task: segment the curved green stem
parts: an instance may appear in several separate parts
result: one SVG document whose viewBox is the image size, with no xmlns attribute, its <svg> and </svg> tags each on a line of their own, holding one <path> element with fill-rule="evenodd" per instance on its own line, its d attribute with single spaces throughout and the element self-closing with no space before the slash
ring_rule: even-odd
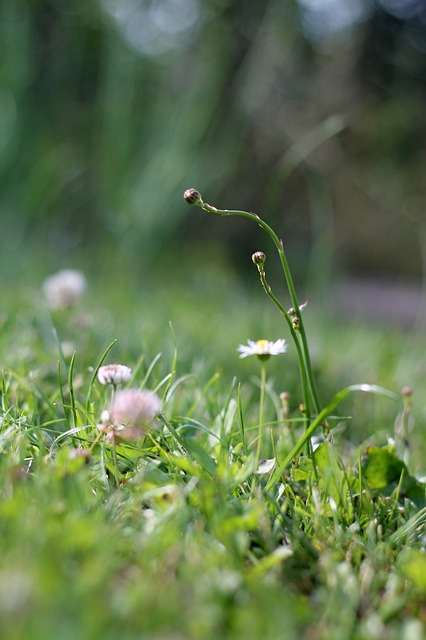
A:
<svg viewBox="0 0 426 640">
<path fill-rule="evenodd" d="M 258 265 L 258 269 L 261 283 L 266 294 L 276 306 L 285 319 L 287 323 L 296 348 L 299 365 L 299 370 L 302 387 L 302 392 L 303 396 L 306 422 L 309 423 L 311 410 L 310 407 L 310 400 L 308 382 L 301 345 L 291 318 L 280 302 L 276 297 L 266 279 L 266 275 L 264 269 L 261 265 Z"/>
<path fill-rule="evenodd" d="M 301 351 L 299 341 L 293 328 L 292 336 L 296 346 L 299 345 L 298 354 L 300 364 L 300 368 L 306 372 L 307 382 L 316 413 L 320 413 L 321 409 L 318 397 L 313 376 L 308 344 L 302 316 L 288 262 L 283 247 L 283 243 L 271 227 L 255 213 L 239 210 L 228 210 L 218 209 L 202 201 L 194 202 L 207 212 L 225 216 L 238 216 L 247 218 L 253 221 L 267 233 L 275 245 L 279 254 L 281 263 L 295 314 L 298 319 L 298 333 L 299 331 L 302 346 Z M 278 302 L 276 298 L 268 293 L 269 296 L 278 307 L 281 313 L 283 308 Z M 288 315 L 285 311 L 284 316 Z"/>
</svg>

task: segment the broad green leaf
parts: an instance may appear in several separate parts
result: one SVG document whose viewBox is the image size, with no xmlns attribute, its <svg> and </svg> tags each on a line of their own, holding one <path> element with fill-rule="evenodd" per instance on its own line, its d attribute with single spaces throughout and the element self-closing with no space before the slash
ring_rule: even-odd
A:
<svg viewBox="0 0 426 640">
<path fill-rule="evenodd" d="M 367 451 L 367 455 L 362 464 L 362 469 L 363 477 L 371 488 L 376 489 L 382 489 L 393 483 L 397 484 L 400 481 L 402 472 L 408 475 L 408 471 L 404 462 L 397 457 L 393 451 L 386 447 L 369 447 Z"/>
<path fill-rule="evenodd" d="M 366 457 L 362 464 L 362 469 L 363 479 L 366 481 L 370 488 L 378 490 L 385 495 L 390 495 L 399 484 L 399 496 L 402 498 L 407 498 L 416 504 L 420 508 L 426 505 L 426 500 L 425 485 L 409 474 L 408 470 L 404 462 L 398 458 L 393 447 L 370 447 L 367 451 Z"/>
</svg>

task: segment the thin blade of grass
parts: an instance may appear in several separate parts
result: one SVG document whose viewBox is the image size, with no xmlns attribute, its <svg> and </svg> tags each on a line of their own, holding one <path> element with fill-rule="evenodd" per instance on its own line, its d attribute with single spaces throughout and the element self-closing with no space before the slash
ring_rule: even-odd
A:
<svg viewBox="0 0 426 640">
<path fill-rule="evenodd" d="M 161 357 L 162 355 L 160 351 L 154 358 L 149 366 L 144 378 L 141 384 L 140 383 L 140 388 L 144 388 L 155 366 Z"/>
<path fill-rule="evenodd" d="M 177 365 L 177 347 L 176 340 L 172 324 L 173 323 L 169 322 L 170 332 L 171 332 L 174 349 L 173 352 L 173 357 L 171 369 L 169 376 L 168 383 L 163 395 L 163 401 L 166 402 L 168 397 L 169 390 L 170 390 L 176 373 Z"/>
<path fill-rule="evenodd" d="M 85 403 L 86 411 L 89 411 L 90 399 L 91 391 L 94 383 L 96 379 L 99 368 L 101 367 L 105 359 L 109 352 L 118 340 L 114 339 L 108 346 L 102 355 L 92 375 L 89 385 Z"/>
<path fill-rule="evenodd" d="M 76 351 L 74 351 L 73 355 L 72 355 L 69 368 L 68 383 L 70 396 L 71 414 L 73 419 L 73 423 L 74 427 L 77 427 L 77 415 L 75 401 L 75 396 L 73 384 L 73 376 L 74 366 L 76 355 Z"/>
<path fill-rule="evenodd" d="M 61 362 L 62 361 L 58 360 L 58 380 L 59 390 L 61 401 L 61 405 L 64 411 L 66 421 L 69 429 L 71 428 L 71 425 L 68 412 L 66 408 L 66 404 L 63 389 L 61 374 Z"/>
<path fill-rule="evenodd" d="M 241 442 L 245 456 L 249 456 L 249 449 L 246 441 L 245 434 L 245 424 L 242 405 L 241 390 L 241 383 L 238 386 L 238 396 L 237 394 L 238 407 L 239 425 L 241 438 Z"/>
<path fill-rule="evenodd" d="M 220 376 L 221 375 L 217 372 L 212 376 L 201 390 L 197 398 L 193 404 L 192 404 L 187 413 L 188 417 L 191 417 L 195 411 L 199 403 L 206 394 L 211 387 L 216 383 Z"/>
</svg>

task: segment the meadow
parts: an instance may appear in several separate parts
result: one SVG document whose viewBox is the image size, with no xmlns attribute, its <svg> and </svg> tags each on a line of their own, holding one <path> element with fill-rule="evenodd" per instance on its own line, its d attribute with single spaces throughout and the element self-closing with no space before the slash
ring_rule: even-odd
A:
<svg viewBox="0 0 426 640">
<path fill-rule="evenodd" d="M 85 285 L 69 296 L 63 283 L 59 300 L 35 268 L 18 286 L 5 288 L 1 302 L 0 360 L 2 369 L 0 420 L 0 634 L 5 640 L 150 638 L 159 640 L 204 639 L 419 640 L 424 637 L 426 580 L 425 525 L 423 362 L 424 337 L 421 330 L 392 327 L 337 316 L 322 297 L 313 293 L 305 307 L 283 284 L 275 288 L 279 310 L 268 297 L 267 266 L 280 258 L 271 249 L 266 258 L 247 256 L 247 281 L 234 274 L 223 256 L 179 254 L 172 265 L 156 265 L 141 279 L 118 265 L 94 269 L 89 261 L 77 265 Z M 134 412 L 136 401 L 121 415 L 116 407 L 119 394 L 132 389 L 144 397 L 140 414 Z M 115 362 L 129 369 L 104 369 Z M 154 408 L 143 403 L 155 397 Z"/>
</svg>

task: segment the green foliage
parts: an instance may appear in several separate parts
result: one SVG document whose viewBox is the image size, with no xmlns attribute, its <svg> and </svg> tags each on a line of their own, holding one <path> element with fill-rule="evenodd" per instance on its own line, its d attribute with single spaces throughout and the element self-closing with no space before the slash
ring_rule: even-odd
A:
<svg viewBox="0 0 426 640">
<path fill-rule="evenodd" d="M 422 154 L 424 87 L 422 47 L 383 7 L 368 7 L 361 22 L 348 27 L 344 37 L 309 40 L 309 26 L 328 23 L 311 17 L 319 8 L 293 1 L 269 0 L 194 0 L 170 2 L 103 0 L 20 0 L 0 4 L 0 30 L 3 52 L 0 76 L 0 206 L 3 243 L 1 255 L 2 267 L 13 273 L 28 269 L 27 247 L 33 244 L 55 267 L 64 260 L 78 260 L 81 249 L 90 253 L 94 242 L 101 250 L 100 262 L 124 260 L 139 273 L 149 267 L 154 257 L 162 259 L 177 247 L 193 250 L 196 238 L 225 241 L 231 259 L 238 263 L 243 255 L 256 249 L 254 233 L 239 234 L 231 223 L 217 232 L 193 222 L 175 195 L 194 182 L 212 190 L 216 198 L 233 204 L 236 190 L 244 206 L 266 214 L 291 241 L 290 251 L 299 275 L 308 275 L 316 283 L 327 282 L 336 252 L 339 270 L 356 268 L 420 273 L 421 264 L 418 240 L 424 195 Z M 371 236 L 386 229 L 387 243 L 375 243 Z M 21 261 L 12 260 L 16 251 L 21 253 Z M 345 78 L 345 86 L 334 79 Z"/>
<path fill-rule="evenodd" d="M 401 459 L 397 457 L 394 447 L 368 447 L 367 454 L 362 468 L 363 476 L 370 488 L 380 490 L 383 495 L 391 495 L 396 489 L 401 497 L 406 497 L 420 508 L 424 507 L 426 503 L 425 489 L 425 484 L 418 481 L 413 476 L 409 474 L 407 467 Z"/>
<path fill-rule="evenodd" d="M 416 640 L 424 636 L 425 548 L 424 417 L 422 398 L 414 406 L 382 388 L 423 387 L 423 335 L 385 334 L 379 327 L 342 326 L 329 310 L 309 305 L 302 317 L 280 237 L 254 213 L 243 214 L 267 229 L 278 251 L 292 299 L 282 303 L 272 294 L 263 269 L 259 269 L 262 285 L 284 318 L 294 343 L 282 361 L 270 359 L 259 375 L 258 363 L 237 360 L 236 346 L 248 338 L 283 338 L 282 317 L 270 318 L 270 309 L 240 281 L 230 266 L 259 248 L 257 239 L 229 224 L 217 231 L 201 216 L 193 218 L 176 195 L 193 182 L 227 197 L 233 206 L 237 189 L 250 209 L 263 210 L 287 238 L 298 269 L 316 284 L 328 284 L 333 255 L 331 228 L 336 225 L 336 252 L 345 265 L 393 266 L 398 261 L 407 274 L 418 271 L 418 228 L 424 187 L 421 157 L 423 95 L 393 81 L 393 99 L 373 99 L 355 70 L 364 53 L 330 42 L 307 42 L 297 2 L 264 1 L 194 0 L 191 13 L 163 11 L 192 3 L 114 2 L 107 0 L 20 0 L 0 4 L 0 35 L 4 49 L 0 69 L 0 198 L 3 280 L 0 304 L 0 636 L 6 640 L 95 639 L 212 639 Z M 161 398 L 162 412 L 135 437 L 125 440 L 110 416 L 113 395 L 96 380 L 100 365 L 115 360 L 133 367 L 129 387 L 151 390 Z M 67 309 L 47 310 L 38 285 L 52 266 L 70 261 L 83 265 L 90 281 L 87 299 Z M 371 240 L 371 225 L 385 228 L 396 249 Z M 401 79 L 404 45 L 393 46 L 400 58 L 385 63 Z M 331 202 L 347 216 L 334 226 Z M 354 79 L 352 88 L 335 82 L 336 77 Z M 389 225 L 389 213 L 407 226 Z M 228 253 L 223 241 L 238 238 Z"/>
<path fill-rule="evenodd" d="M 277 397 L 297 373 L 297 362 L 292 352 L 268 361 L 264 414 L 263 463 L 256 469 L 259 398 L 258 368 L 248 360 L 239 361 L 235 347 L 246 335 L 265 335 L 263 314 L 242 313 L 241 322 L 224 334 L 222 313 L 229 319 L 234 298 L 221 309 L 198 305 L 198 317 L 204 329 L 209 321 L 215 329 L 207 335 L 181 323 L 177 303 L 175 320 L 181 330 L 171 338 L 167 322 L 159 323 L 162 309 L 141 303 L 130 289 L 115 310 L 117 327 L 106 316 L 103 295 L 90 298 L 91 322 L 81 323 L 84 305 L 47 316 L 41 302 L 31 315 L 16 295 L 8 305 L 0 345 L 5 366 L 1 382 L 0 401 L 0 633 L 4 639 L 153 637 L 224 638 L 366 638 L 398 638 L 421 622 L 421 603 L 424 592 L 421 570 L 425 529 L 424 488 L 412 468 L 400 459 L 396 431 L 396 450 L 383 442 L 400 407 L 386 399 L 390 419 L 368 432 L 369 446 L 350 441 L 358 423 L 353 417 L 351 429 L 342 430 L 345 418 L 335 415 L 340 405 L 352 413 L 366 395 L 339 391 L 326 407 L 329 433 L 323 433 L 320 419 L 307 440 L 298 401 L 300 390 L 295 385 L 285 414 Z M 99 365 L 116 359 L 133 367 L 132 385 L 156 390 L 164 404 L 155 429 L 137 440 L 112 442 L 97 428 L 111 395 L 95 378 Z M 322 368 L 333 372 L 339 360 L 338 350 L 329 354 Z M 241 297 L 239 311 L 252 309 L 254 300 Z M 146 321 L 138 333 L 133 315 Z M 19 317 L 19 335 L 9 318 Z M 192 345 L 180 356 L 180 343 Z M 273 320 L 268 329 L 281 335 Z M 374 385 L 353 388 L 380 391 Z M 196 359 L 211 353 L 200 366 Z M 361 340 L 370 340 L 367 329 Z M 71 352 L 65 343 L 74 340 Z"/>
</svg>

